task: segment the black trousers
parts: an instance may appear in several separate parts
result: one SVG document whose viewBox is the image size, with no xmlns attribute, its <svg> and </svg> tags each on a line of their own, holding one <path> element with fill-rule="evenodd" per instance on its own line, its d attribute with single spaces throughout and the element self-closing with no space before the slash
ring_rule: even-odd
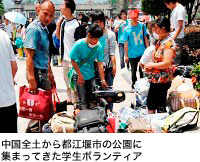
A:
<svg viewBox="0 0 200 162">
<path fill-rule="evenodd" d="M 134 88 L 134 85 L 137 80 L 136 74 L 139 61 L 140 61 L 141 57 L 136 57 L 138 58 L 129 58 L 129 61 L 131 65 L 131 69 L 132 79 L 132 88 Z M 143 78 L 143 73 L 141 68 L 139 67 L 140 78 Z"/>
<path fill-rule="evenodd" d="M 77 109 L 83 110 L 86 109 L 90 109 L 90 105 L 92 101 L 92 93 L 95 89 L 95 79 L 93 78 L 89 80 L 85 80 L 85 84 L 82 86 L 80 86 L 76 81 L 76 87 L 78 95 L 78 100 L 79 100 L 78 102 Z"/>
<path fill-rule="evenodd" d="M 150 87 L 147 99 L 147 105 L 149 110 L 153 110 L 166 109 L 166 102 L 167 92 L 171 85 L 171 82 L 163 84 L 161 83 L 150 83 Z"/>
<path fill-rule="evenodd" d="M 0 133 L 17 133 L 17 120 L 18 116 L 17 113 L 17 109 L 16 102 L 15 104 L 7 107 L 1 107 L 0 110 Z"/>
</svg>

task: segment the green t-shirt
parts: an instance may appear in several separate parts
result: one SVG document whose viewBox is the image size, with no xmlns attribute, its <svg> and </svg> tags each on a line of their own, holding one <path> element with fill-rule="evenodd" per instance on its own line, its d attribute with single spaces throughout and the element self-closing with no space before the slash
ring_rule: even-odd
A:
<svg viewBox="0 0 200 162">
<path fill-rule="evenodd" d="M 82 73 L 85 80 L 89 80 L 95 77 L 94 61 L 97 60 L 99 62 L 103 62 L 104 60 L 104 55 L 102 45 L 99 44 L 96 50 L 88 60 L 85 64 L 83 64 L 80 68 L 81 73 Z M 70 53 L 70 56 L 71 60 L 75 61 L 79 64 L 86 59 L 87 59 L 88 56 L 93 49 L 92 47 L 91 49 L 85 41 L 85 39 L 79 39 L 74 45 Z"/>
</svg>

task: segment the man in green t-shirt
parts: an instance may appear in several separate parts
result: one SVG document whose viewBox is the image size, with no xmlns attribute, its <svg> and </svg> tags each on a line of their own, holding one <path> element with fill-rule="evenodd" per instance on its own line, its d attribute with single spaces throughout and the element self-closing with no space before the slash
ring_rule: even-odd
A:
<svg viewBox="0 0 200 162">
<path fill-rule="evenodd" d="M 78 95 L 79 101 L 77 107 L 78 110 L 91 108 L 90 107 L 91 95 L 95 87 L 95 74 L 94 61 L 97 60 L 98 62 L 98 68 L 101 81 L 101 86 L 103 87 L 107 87 L 107 83 L 105 82 L 104 71 L 103 67 L 104 55 L 102 46 L 98 43 L 99 39 L 103 34 L 103 33 L 102 29 L 96 24 L 94 24 L 89 27 L 87 37 L 79 40 L 75 43 L 70 53 L 70 56 L 72 64 L 77 73 L 78 77 L 76 83 L 76 87 Z M 80 66 L 81 62 L 85 61 L 83 62 L 86 62 Z"/>
</svg>

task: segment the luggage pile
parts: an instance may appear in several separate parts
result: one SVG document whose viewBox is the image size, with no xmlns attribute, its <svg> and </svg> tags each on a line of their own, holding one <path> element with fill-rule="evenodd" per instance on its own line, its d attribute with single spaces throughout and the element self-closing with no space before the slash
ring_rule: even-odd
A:
<svg viewBox="0 0 200 162">
<path fill-rule="evenodd" d="M 163 128 L 165 119 L 171 114 L 167 113 L 164 113 L 148 114 L 148 111 L 146 107 L 138 107 L 133 109 L 133 108 L 127 106 L 120 109 L 119 116 L 120 125 L 125 125 L 127 126 L 123 128 L 126 129 L 122 132 L 135 133 L 160 133 L 162 132 L 161 128 L 162 126 Z"/>
<path fill-rule="evenodd" d="M 62 110 L 59 106 L 63 107 L 63 105 L 57 103 L 55 112 L 57 112 L 49 121 L 48 124 L 45 124 L 42 129 L 44 133 L 117 133 L 118 129 L 118 123 L 119 123 L 117 115 L 115 115 L 111 113 L 106 114 L 106 111 L 108 103 L 117 103 L 121 102 L 125 100 L 125 95 L 123 91 L 115 91 L 110 89 L 108 90 L 98 90 L 94 92 L 93 93 L 93 97 L 99 102 L 99 106 L 97 103 L 97 106 L 90 108 L 92 109 L 80 110 L 75 116 L 73 115 L 69 115 L 67 111 L 64 111 L 60 112 L 56 111 L 57 109 Z"/>
<path fill-rule="evenodd" d="M 177 76 L 172 82 L 170 89 L 168 91 L 167 102 L 168 112 L 152 114 L 148 114 L 148 110 L 145 101 L 147 97 L 149 89 L 149 84 L 147 78 L 143 78 L 137 81 L 135 85 L 136 103 L 133 107 L 126 106 L 121 108 L 118 114 L 112 113 L 106 113 L 108 103 L 117 103 L 121 102 L 125 100 L 125 94 L 123 91 L 105 90 L 98 90 L 93 93 L 94 98 L 100 104 L 90 109 L 82 110 L 74 116 L 68 113 L 66 107 L 68 103 L 66 101 L 62 102 L 59 101 L 57 94 L 53 95 L 55 108 L 54 112 L 56 112 L 49 121 L 48 123 L 43 126 L 42 132 L 47 133 L 164 133 L 183 132 L 189 129 L 194 128 L 197 126 L 199 115 L 199 107 L 200 93 L 193 88 L 192 80 L 188 78 L 184 78 L 183 76 Z M 19 98 L 22 100 L 20 115 L 22 116 L 23 111 L 24 107 L 28 106 L 30 107 L 32 102 L 25 103 L 24 95 Z M 34 96 L 37 94 L 29 94 L 27 87 L 21 87 L 21 93 L 22 95 L 22 88 L 27 96 Z M 42 90 L 39 94 L 44 96 L 43 91 Z M 31 119 L 36 119 L 31 116 L 27 116 Z M 26 113 L 23 117 L 27 117 Z M 56 96 L 58 101 L 55 101 Z M 51 98 L 50 94 L 49 96 L 50 100 Z M 38 109 L 36 112 L 38 113 Z"/>
<path fill-rule="evenodd" d="M 126 129 L 128 133 L 150 133 L 148 132 L 155 133 L 159 133 L 163 132 L 164 133 L 183 132 L 197 126 L 199 115 L 199 107 L 200 93 L 193 88 L 193 84 L 191 79 L 184 77 L 187 77 L 191 70 L 189 67 L 181 67 L 179 69 L 181 73 L 184 73 L 184 75 L 176 77 L 173 81 L 171 87 L 168 91 L 167 102 L 167 108 L 168 112 L 164 113 L 148 114 L 147 110 L 145 110 L 146 107 L 145 102 L 140 101 L 145 101 L 145 97 L 147 97 L 148 93 L 148 80 L 145 80 L 145 78 L 138 80 L 135 85 L 136 97 L 136 107 L 133 109 L 125 107 L 120 110 L 120 121 L 127 125 Z"/>
<path fill-rule="evenodd" d="M 149 88 L 149 84 L 146 78 L 141 79 L 135 83 L 136 98 L 136 106 L 132 107 L 126 106 L 120 109 L 118 114 L 114 114 L 112 113 L 106 114 L 105 107 L 102 106 L 96 107 L 90 110 L 82 110 L 77 114 L 75 118 L 68 116 L 67 112 L 54 115 L 60 120 L 55 120 L 55 116 L 51 119 L 49 124 L 52 129 L 52 132 L 57 133 L 61 132 L 66 133 L 166 133 L 183 132 L 189 129 L 196 127 L 197 125 L 199 114 L 199 98 L 200 96 L 198 92 L 194 90 L 191 79 L 178 76 L 173 80 L 171 87 L 168 92 L 168 102 L 167 104 L 168 108 L 168 112 L 164 113 L 148 114 L 148 110 L 146 104 L 143 99 L 147 97 Z M 108 91 L 109 92 L 99 90 L 101 91 L 95 91 L 94 95 L 99 102 L 104 97 L 105 101 L 118 103 L 124 101 L 125 97 L 124 93 L 120 92 L 116 92 Z M 58 122 L 57 124 L 52 124 L 52 120 Z M 62 117 L 66 117 L 63 122 Z M 111 95 L 113 97 L 108 97 Z"/>
</svg>

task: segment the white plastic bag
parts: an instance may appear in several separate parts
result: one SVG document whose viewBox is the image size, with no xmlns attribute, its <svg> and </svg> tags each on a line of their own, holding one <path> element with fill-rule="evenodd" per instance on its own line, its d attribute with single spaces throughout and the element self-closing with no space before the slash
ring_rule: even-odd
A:
<svg viewBox="0 0 200 162">
<path fill-rule="evenodd" d="M 145 96 L 139 95 L 141 94 L 136 93 L 136 103 L 143 106 L 147 105 L 147 97 Z"/>
<path fill-rule="evenodd" d="M 144 53 L 141 58 L 140 61 L 143 65 L 145 65 L 149 62 L 152 62 L 152 56 L 153 52 L 155 49 L 155 45 L 150 45 L 152 46 L 147 47 L 144 52 Z"/>
<path fill-rule="evenodd" d="M 192 84 L 186 83 L 184 83 L 177 88 L 178 93 L 179 92 L 188 91 L 194 90 L 192 82 L 190 83 Z"/>
<path fill-rule="evenodd" d="M 136 92 L 140 95 L 144 97 L 147 97 L 148 95 L 149 90 L 150 86 L 150 84 L 148 80 L 148 78 L 142 78 L 137 81 L 136 82 L 134 86 Z"/>
<path fill-rule="evenodd" d="M 126 82 L 130 85 L 132 84 L 131 74 L 130 71 L 129 72 L 127 68 L 123 68 L 122 70 L 121 68 L 121 75 Z"/>
<path fill-rule="evenodd" d="M 125 123 L 129 120 L 128 119 L 132 117 L 132 114 L 134 111 L 135 110 L 127 106 L 124 107 L 119 110 L 119 114 L 121 122 Z"/>
<path fill-rule="evenodd" d="M 134 119 L 140 118 L 148 114 L 148 113 L 147 109 L 146 109 L 139 107 L 137 109 L 133 109 L 127 106 L 126 106 L 122 108 L 121 108 L 119 112 L 119 115 L 121 122 L 126 123 L 127 123 L 128 119 L 131 118 L 136 118 Z"/>
</svg>

